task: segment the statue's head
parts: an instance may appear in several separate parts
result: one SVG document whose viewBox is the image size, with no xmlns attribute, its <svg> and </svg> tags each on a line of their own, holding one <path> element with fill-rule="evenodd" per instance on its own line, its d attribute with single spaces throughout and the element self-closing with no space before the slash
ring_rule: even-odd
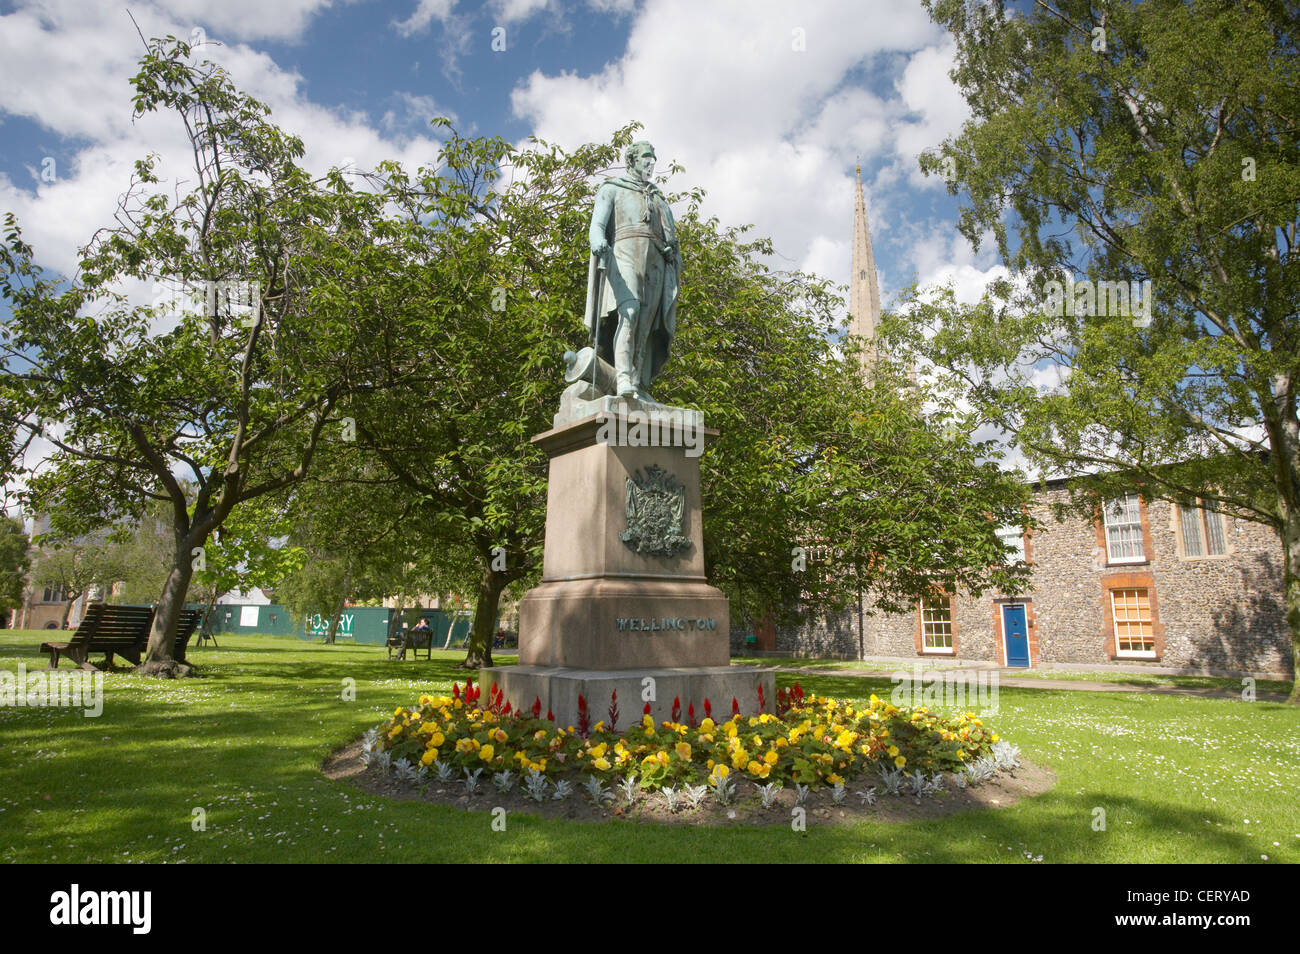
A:
<svg viewBox="0 0 1300 954">
<path fill-rule="evenodd" d="M 635 142 L 628 146 L 625 152 L 625 163 L 628 170 L 640 180 L 648 182 L 652 176 L 656 159 L 654 148 L 650 142 L 642 140 Z"/>
</svg>

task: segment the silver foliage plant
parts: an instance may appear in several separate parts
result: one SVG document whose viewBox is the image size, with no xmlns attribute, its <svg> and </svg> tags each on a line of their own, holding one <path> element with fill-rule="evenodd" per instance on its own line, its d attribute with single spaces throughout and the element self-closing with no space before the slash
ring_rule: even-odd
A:
<svg viewBox="0 0 1300 954">
<path fill-rule="evenodd" d="M 449 782 L 453 780 L 454 776 L 454 766 L 441 760 L 435 760 L 433 766 L 436 772 L 438 780 L 444 782 Z"/>
<path fill-rule="evenodd" d="M 674 785 L 661 789 L 661 794 L 667 808 L 670 813 L 675 813 L 679 808 L 683 799 L 683 793 L 678 790 Z"/>
<path fill-rule="evenodd" d="M 1004 771 L 1011 771 L 1020 766 L 1022 754 L 1020 748 L 1005 741 L 999 741 L 992 744 L 992 751 L 993 759 L 998 769 Z"/>
<path fill-rule="evenodd" d="M 559 780 L 554 785 L 554 789 L 552 796 L 552 800 L 565 800 L 573 793 L 573 787 L 571 782 L 567 780 Z"/>
<path fill-rule="evenodd" d="M 778 782 L 770 782 L 757 788 L 759 792 L 762 805 L 765 808 L 771 808 L 775 801 L 776 796 L 782 789 L 782 785 Z"/>
<path fill-rule="evenodd" d="M 479 785 L 479 779 L 483 771 L 483 768 L 476 768 L 472 774 L 467 768 L 463 770 L 465 778 L 462 781 L 466 794 L 473 794 L 477 792 Z"/>
<path fill-rule="evenodd" d="M 603 781 L 595 776 L 588 776 L 583 786 L 588 796 L 595 805 L 599 806 L 612 802 L 615 797 L 614 793 L 606 789 Z"/>
<path fill-rule="evenodd" d="M 878 769 L 885 793 L 891 795 L 901 795 L 905 776 L 901 769 L 882 765 Z"/>
<path fill-rule="evenodd" d="M 513 788 L 518 778 L 513 771 L 508 770 L 504 770 L 494 774 L 492 777 L 493 783 L 498 791 L 504 794 L 510 792 Z"/>
<path fill-rule="evenodd" d="M 635 774 L 630 774 L 618 784 L 618 788 L 628 804 L 630 804 L 635 801 L 639 788 L 637 783 Z"/>
<path fill-rule="evenodd" d="M 874 805 L 877 801 L 876 789 L 874 786 L 863 790 L 859 790 L 856 794 L 864 805 Z"/>
<path fill-rule="evenodd" d="M 710 777 L 709 784 L 713 791 L 715 799 L 722 805 L 729 805 L 734 797 L 736 789 L 735 785 L 730 776 L 723 776 L 716 773 Z"/>
<path fill-rule="evenodd" d="M 833 787 L 831 793 L 832 800 L 834 804 L 838 805 L 843 803 L 848 793 L 849 792 L 842 781 L 836 783 Z"/>
<path fill-rule="evenodd" d="M 708 786 L 703 784 L 699 785 L 695 785 L 685 784 L 683 790 L 690 807 L 693 809 L 699 808 L 708 792 Z"/>
<path fill-rule="evenodd" d="M 525 795 L 539 803 L 546 799 L 546 793 L 550 783 L 548 779 L 536 768 L 530 768 L 523 784 Z"/>
</svg>

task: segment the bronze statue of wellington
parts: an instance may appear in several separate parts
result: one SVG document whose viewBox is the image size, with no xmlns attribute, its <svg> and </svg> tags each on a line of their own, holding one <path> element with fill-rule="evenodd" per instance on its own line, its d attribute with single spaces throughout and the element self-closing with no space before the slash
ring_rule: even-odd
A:
<svg viewBox="0 0 1300 954">
<path fill-rule="evenodd" d="M 641 140 L 630 145 L 624 153 L 628 175 L 606 180 L 596 192 L 589 233 L 590 258 L 587 303 L 584 319 L 594 352 L 614 369 L 613 393 L 655 404 L 648 389 L 668 358 L 675 332 L 681 257 L 671 210 L 652 178 L 656 157 L 651 143 Z M 593 378 L 595 390 L 604 391 L 612 384 Z"/>
</svg>

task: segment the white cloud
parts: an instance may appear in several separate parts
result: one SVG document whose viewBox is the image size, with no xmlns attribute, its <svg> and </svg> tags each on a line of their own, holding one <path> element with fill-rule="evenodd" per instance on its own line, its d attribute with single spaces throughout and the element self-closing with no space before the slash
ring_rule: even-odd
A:
<svg viewBox="0 0 1300 954">
<path fill-rule="evenodd" d="M 403 36 L 412 36 L 424 32 L 435 19 L 444 24 L 449 22 L 457 0 L 419 0 L 417 7 L 410 17 L 402 21 L 393 21 L 394 28 Z"/>
<path fill-rule="evenodd" d="M 495 17 L 498 22 L 507 25 L 528 20 L 533 16 L 549 9 L 554 13 L 559 12 L 553 0 L 493 0 L 491 6 Z"/>
<path fill-rule="evenodd" d="M 938 145 L 945 139 L 958 133 L 969 114 L 968 106 L 948 74 L 955 64 L 956 46 L 950 41 L 941 45 L 929 46 L 913 54 L 896 85 L 908 115 L 895 124 L 896 149 L 912 185 L 942 188 L 943 182 L 937 177 L 926 177 L 920 171 L 916 161 L 922 152 Z"/>
<path fill-rule="evenodd" d="M 596 12 L 612 14 L 618 18 L 632 13 L 636 7 L 636 0 L 587 0 L 588 7 Z"/>
</svg>

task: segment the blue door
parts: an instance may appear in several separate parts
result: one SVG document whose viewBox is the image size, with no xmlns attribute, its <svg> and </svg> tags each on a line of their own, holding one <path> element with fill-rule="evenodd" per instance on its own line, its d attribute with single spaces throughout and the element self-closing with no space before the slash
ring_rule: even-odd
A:
<svg viewBox="0 0 1300 954">
<path fill-rule="evenodd" d="M 1015 604 L 1002 606 L 1003 629 L 1005 642 L 1007 667 L 1026 667 L 1030 666 L 1025 605 Z"/>
</svg>

